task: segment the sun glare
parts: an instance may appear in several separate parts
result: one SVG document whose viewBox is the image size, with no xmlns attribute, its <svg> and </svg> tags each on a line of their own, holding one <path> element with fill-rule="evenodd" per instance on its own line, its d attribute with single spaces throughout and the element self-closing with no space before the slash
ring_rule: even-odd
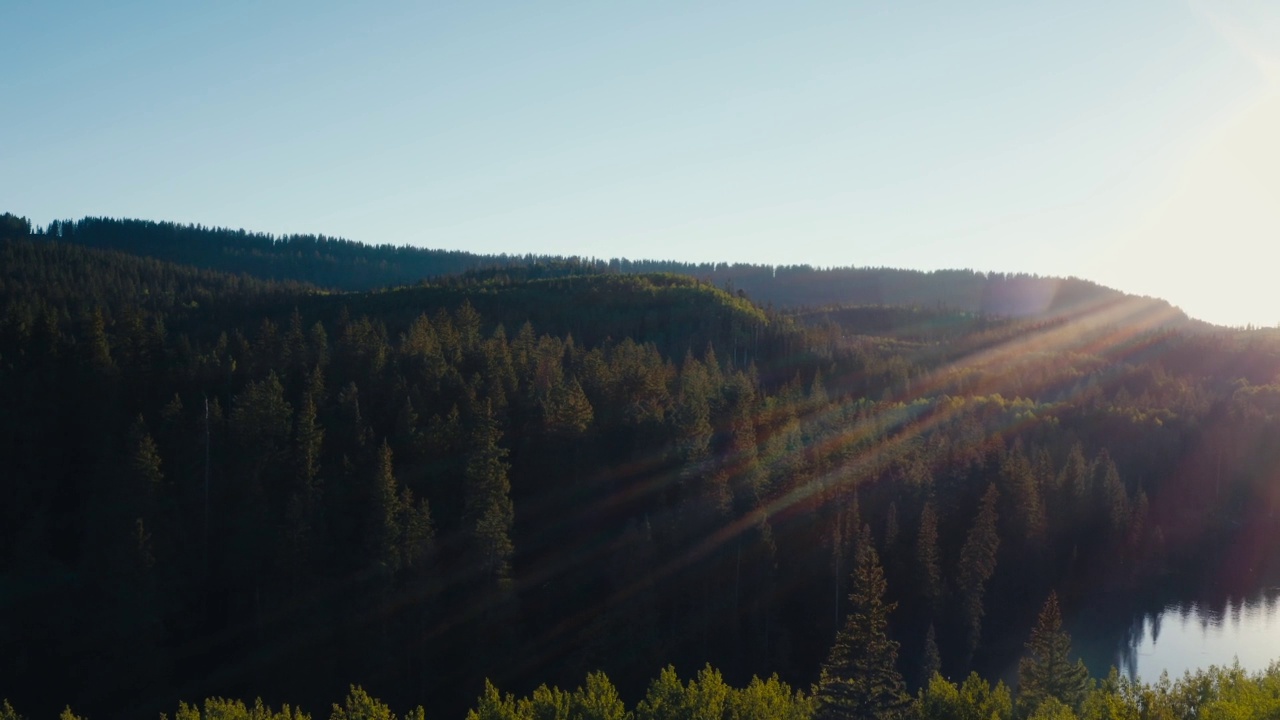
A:
<svg viewBox="0 0 1280 720">
<path fill-rule="evenodd" d="M 1198 318 L 1225 325 L 1275 325 L 1280 319 L 1280 304 L 1273 281 L 1280 258 L 1280 134 L 1280 59 L 1265 52 L 1252 35 L 1213 11 L 1203 13 L 1227 42 L 1255 64 L 1263 81 L 1254 98 L 1234 113 L 1189 153 L 1165 199 L 1115 236 L 1113 255 L 1104 259 L 1098 275 L 1119 286 L 1154 296 L 1181 298 L 1183 310 Z M 1245 307 L 1250 309 L 1247 318 L 1240 314 Z"/>
</svg>

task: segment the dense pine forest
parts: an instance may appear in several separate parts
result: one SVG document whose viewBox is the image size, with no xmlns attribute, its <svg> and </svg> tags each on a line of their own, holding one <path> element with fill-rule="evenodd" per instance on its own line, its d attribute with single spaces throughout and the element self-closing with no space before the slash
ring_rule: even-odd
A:
<svg viewBox="0 0 1280 720">
<path fill-rule="evenodd" d="M 0 640 L 0 717 L 51 717 L 67 705 L 87 717 L 301 717 L 333 706 L 333 717 L 431 717 L 475 718 L 1195 717 L 1213 707 L 1274 708 L 1280 678 L 1227 669 L 1149 686 L 1073 662 L 1061 615 L 1121 618 L 1206 583 L 1245 588 L 1280 574 L 1270 550 L 1280 538 L 1280 333 L 1207 327 L 1165 304 L 1076 280 L 950 272 L 693 265 L 544 257 L 485 256 L 92 217 L 41 228 L 9 214 L 0 218 Z"/>
</svg>

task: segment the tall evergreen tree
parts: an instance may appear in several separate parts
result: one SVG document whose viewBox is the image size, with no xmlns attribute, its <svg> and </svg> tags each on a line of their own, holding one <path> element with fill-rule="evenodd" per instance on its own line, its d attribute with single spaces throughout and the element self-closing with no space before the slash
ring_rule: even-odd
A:
<svg viewBox="0 0 1280 720">
<path fill-rule="evenodd" d="M 941 666 L 940 652 L 936 640 L 935 626 L 931 623 L 928 627 L 926 634 L 923 648 L 920 658 L 920 670 L 919 683 L 921 687 L 926 686 L 934 675 L 940 672 Z"/>
<path fill-rule="evenodd" d="M 984 597 L 986 585 L 995 571 L 999 541 L 996 524 L 998 517 L 996 507 L 999 495 L 994 484 L 990 484 L 980 504 L 979 511 L 962 547 L 958 578 L 963 605 L 962 609 L 967 631 L 968 649 L 971 654 L 977 647 L 981 636 L 982 619 L 984 614 Z"/>
<path fill-rule="evenodd" d="M 137 483 L 133 491 L 148 495 L 158 492 L 163 480 L 161 461 L 158 448 L 142 416 L 138 416 L 130 431 L 130 437 L 132 449 L 131 464 Z"/>
<path fill-rule="evenodd" d="M 902 677 L 896 666 L 899 646 L 888 634 L 888 617 L 897 604 L 885 602 L 884 597 L 887 588 L 882 567 L 872 544 L 870 528 L 865 525 L 859 539 L 848 614 L 825 663 L 816 690 L 817 720 L 844 720 L 849 719 L 884 720 L 903 717 L 909 703 Z"/>
<path fill-rule="evenodd" d="M 916 545 L 916 555 L 917 581 L 920 594 L 926 602 L 931 612 L 937 613 L 942 599 L 943 582 L 939 557 L 938 540 L 937 517 L 932 501 L 927 501 L 922 509 Z"/>
<path fill-rule="evenodd" d="M 1088 689 L 1089 678 L 1087 669 L 1081 660 L 1071 663 L 1071 643 L 1069 635 L 1062 631 L 1062 618 L 1056 593 L 1051 593 L 1043 607 L 1026 647 L 1027 653 L 1019 662 L 1019 681 L 1018 710 L 1020 717 L 1028 717 L 1050 697 L 1073 709 L 1078 709 Z"/>
<path fill-rule="evenodd" d="M 505 585 L 510 581 L 510 559 L 514 551 L 510 535 L 514 520 L 514 509 L 510 494 L 510 483 L 508 477 L 507 451 L 499 445 L 501 432 L 487 402 L 482 405 L 473 422 L 465 471 L 464 510 L 466 529 L 469 535 L 475 564 L 473 570 L 486 579 Z"/>
<path fill-rule="evenodd" d="M 1104 523 L 1108 539 L 1121 542 L 1130 511 L 1128 494 L 1110 453 L 1103 449 L 1094 461 L 1092 486 L 1094 494 L 1092 516 L 1099 519 Z"/>
<path fill-rule="evenodd" d="M 385 439 L 376 457 L 371 484 L 368 530 L 366 536 L 370 545 L 371 560 L 386 574 L 395 574 L 400 565 L 401 513 L 400 497 L 393 471 L 392 450 Z"/>
</svg>

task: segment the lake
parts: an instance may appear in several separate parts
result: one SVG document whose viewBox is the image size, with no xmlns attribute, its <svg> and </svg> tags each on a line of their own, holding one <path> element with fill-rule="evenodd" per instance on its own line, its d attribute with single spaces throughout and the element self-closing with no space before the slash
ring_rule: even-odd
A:
<svg viewBox="0 0 1280 720">
<path fill-rule="evenodd" d="M 1175 679 L 1186 672 L 1214 665 L 1228 665 L 1237 660 L 1248 671 L 1262 670 L 1280 657 L 1280 587 L 1271 587 L 1246 596 L 1229 597 L 1214 601 L 1188 601 L 1169 604 L 1157 612 L 1140 615 L 1131 623 L 1126 636 L 1121 639 L 1111 661 L 1125 675 L 1148 682 L 1157 680 L 1163 671 Z M 1094 667 L 1091 662 L 1090 668 L 1094 675 L 1105 675 L 1106 667 Z"/>
</svg>

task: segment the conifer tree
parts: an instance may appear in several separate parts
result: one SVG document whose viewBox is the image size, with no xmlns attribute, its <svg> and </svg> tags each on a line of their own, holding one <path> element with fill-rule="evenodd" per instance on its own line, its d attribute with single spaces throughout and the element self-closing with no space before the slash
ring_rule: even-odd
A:
<svg viewBox="0 0 1280 720">
<path fill-rule="evenodd" d="M 920 685 L 925 686 L 934 675 L 940 672 L 941 666 L 940 652 L 936 640 L 935 626 L 931 622 L 926 633 L 924 645 L 921 655 L 920 666 Z"/>
<path fill-rule="evenodd" d="M 1094 494 L 1093 505 L 1093 515 L 1101 519 L 1110 538 L 1114 540 L 1121 539 L 1130 512 L 1128 495 L 1117 468 L 1109 453 L 1104 448 L 1094 462 L 1094 478 L 1092 484 Z"/>
<path fill-rule="evenodd" d="M 1056 484 L 1059 494 L 1054 503 L 1057 510 L 1054 514 L 1058 521 L 1059 531 L 1069 533 L 1078 528 L 1087 511 L 1091 487 L 1088 467 L 1082 446 L 1076 442 L 1069 452 Z"/>
<path fill-rule="evenodd" d="M 896 502 L 891 501 L 887 510 L 883 543 L 884 550 L 886 554 L 892 553 L 898 543 L 900 530 L 898 518 L 898 514 Z"/>
<path fill-rule="evenodd" d="M 288 371 L 291 378 L 306 377 L 308 364 L 307 351 L 307 343 L 302 324 L 302 320 L 299 310 L 295 305 L 291 314 L 288 327 L 283 342 L 281 362 Z"/>
<path fill-rule="evenodd" d="M 1088 689 L 1088 672 L 1082 661 L 1071 664 L 1071 644 L 1069 635 L 1061 630 L 1062 620 L 1056 593 L 1050 593 L 1026 646 L 1027 653 L 1019 662 L 1019 688 L 1018 703 L 1019 715 L 1025 718 L 1035 712 L 1047 699 L 1052 698 L 1073 709 L 1078 709 Z"/>
<path fill-rule="evenodd" d="M 1001 496 L 1004 507 L 1001 519 L 1005 529 L 1004 536 L 1011 541 L 1008 548 L 1030 553 L 1041 547 L 1046 531 L 1046 517 L 1038 479 L 1020 443 L 1016 443 L 1002 461 L 999 475 Z"/>
<path fill-rule="evenodd" d="M 552 433 L 568 437 L 578 436 L 585 432 L 592 422 L 594 415 L 591 404 L 576 379 L 571 379 L 567 382 L 561 381 L 552 390 L 546 406 L 546 425 Z"/>
<path fill-rule="evenodd" d="M 157 492 L 163 480 L 162 468 L 158 448 L 148 429 L 143 417 L 139 415 L 130 431 L 132 449 L 131 464 L 137 482 L 136 491 L 144 495 L 150 495 Z"/>
<path fill-rule="evenodd" d="M 850 610 L 822 669 L 816 692 L 817 720 L 839 720 L 852 719 L 883 720 L 902 717 L 908 705 L 903 679 L 896 666 L 899 645 L 888 636 L 888 617 L 897 604 L 884 602 L 886 586 L 883 570 L 872 544 L 869 525 L 864 527 L 859 540 L 850 596 Z"/>
<path fill-rule="evenodd" d="M 393 470 L 392 452 L 389 444 L 385 439 L 378 453 L 372 479 L 370 512 L 368 534 L 372 559 L 384 573 L 391 574 L 400 568 L 401 509 L 400 499 Z"/>
<path fill-rule="evenodd" d="M 596 672 L 587 675 L 585 686 L 579 688 L 569 696 L 569 715 L 576 720 L 630 720 L 632 714 L 627 711 L 615 688 L 605 673 Z"/>
<path fill-rule="evenodd" d="M 477 706 L 467 711 L 466 720 L 522 720 L 523 716 L 519 711 L 516 698 L 510 693 L 503 694 L 490 680 L 486 678 L 483 692 L 477 701 Z"/>
<path fill-rule="evenodd" d="M 999 540 L 996 523 L 998 518 L 996 507 L 999 495 L 995 485 L 991 484 L 984 495 L 978 513 L 961 550 L 959 573 L 959 583 L 968 638 L 968 649 L 971 654 L 977 647 L 981 634 L 981 627 L 984 610 L 983 604 L 986 584 L 995 571 Z"/>
<path fill-rule="evenodd" d="M 941 602 L 943 585 L 938 548 L 937 516 L 932 501 L 927 501 L 922 509 L 916 545 L 916 564 L 918 576 L 917 581 L 919 590 L 931 612 L 937 612 Z"/>
<path fill-rule="evenodd" d="M 320 456 L 325 431 L 320 425 L 317 415 L 317 406 L 323 393 L 323 376 L 318 365 L 310 375 L 307 388 L 303 391 L 300 405 L 294 421 L 294 462 L 296 485 L 296 490 L 306 495 L 309 503 L 315 499 L 311 496 L 317 488 L 317 478 L 320 468 Z"/>
<path fill-rule="evenodd" d="M 415 500 L 413 493 L 409 488 L 403 488 L 399 503 L 400 517 L 398 522 L 400 535 L 400 563 L 403 568 L 421 567 L 424 561 L 434 552 L 435 528 L 428 501 L 424 498 Z"/>
<path fill-rule="evenodd" d="M 396 716 L 386 704 L 368 694 L 362 687 L 353 685 L 350 690 L 342 705 L 334 704 L 329 720 L 396 720 Z"/>
<path fill-rule="evenodd" d="M 713 431 L 710 422 L 710 389 L 705 369 L 699 361 L 688 352 L 678 379 L 676 400 L 672 415 L 676 436 L 676 453 L 681 462 L 681 476 L 687 479 L 701 471 L 710 452 L 710 444 Z"/>
<path fill-rule="evenodd" d="M 410 397 L 406 394 L 396 417 L 395 428 L 395 442 L 397 454 L 411 462 L 419 458 L 425 449 L 426 439 L 420 427 L 420 419 L 413 405 Z"/>
<path fill-rule="evenodd" d="M 465 472 L 464 516 L 477 566 L 475 570 L 482 576 L 503 585 L 509 582 L 510 568 L 509 564 L 513 549 L 510 534 L 514 521 L 514 509 L 510 495 L 510 486 L 508 475 L 507 451 L 499 445 L 501 432 L 491 412 L 489 404 L 485 402 L 474 420 Z"/>
<path fill-rule="evenodd" d="M 87 360 L 91 370 L 100 373 L 105 373 L 115 370 L 106 331 L 106 323 L 102 312 L 100 308 L 95 307 L 90 313 L 86 323 L 86 332 Z"/>
</svg>

